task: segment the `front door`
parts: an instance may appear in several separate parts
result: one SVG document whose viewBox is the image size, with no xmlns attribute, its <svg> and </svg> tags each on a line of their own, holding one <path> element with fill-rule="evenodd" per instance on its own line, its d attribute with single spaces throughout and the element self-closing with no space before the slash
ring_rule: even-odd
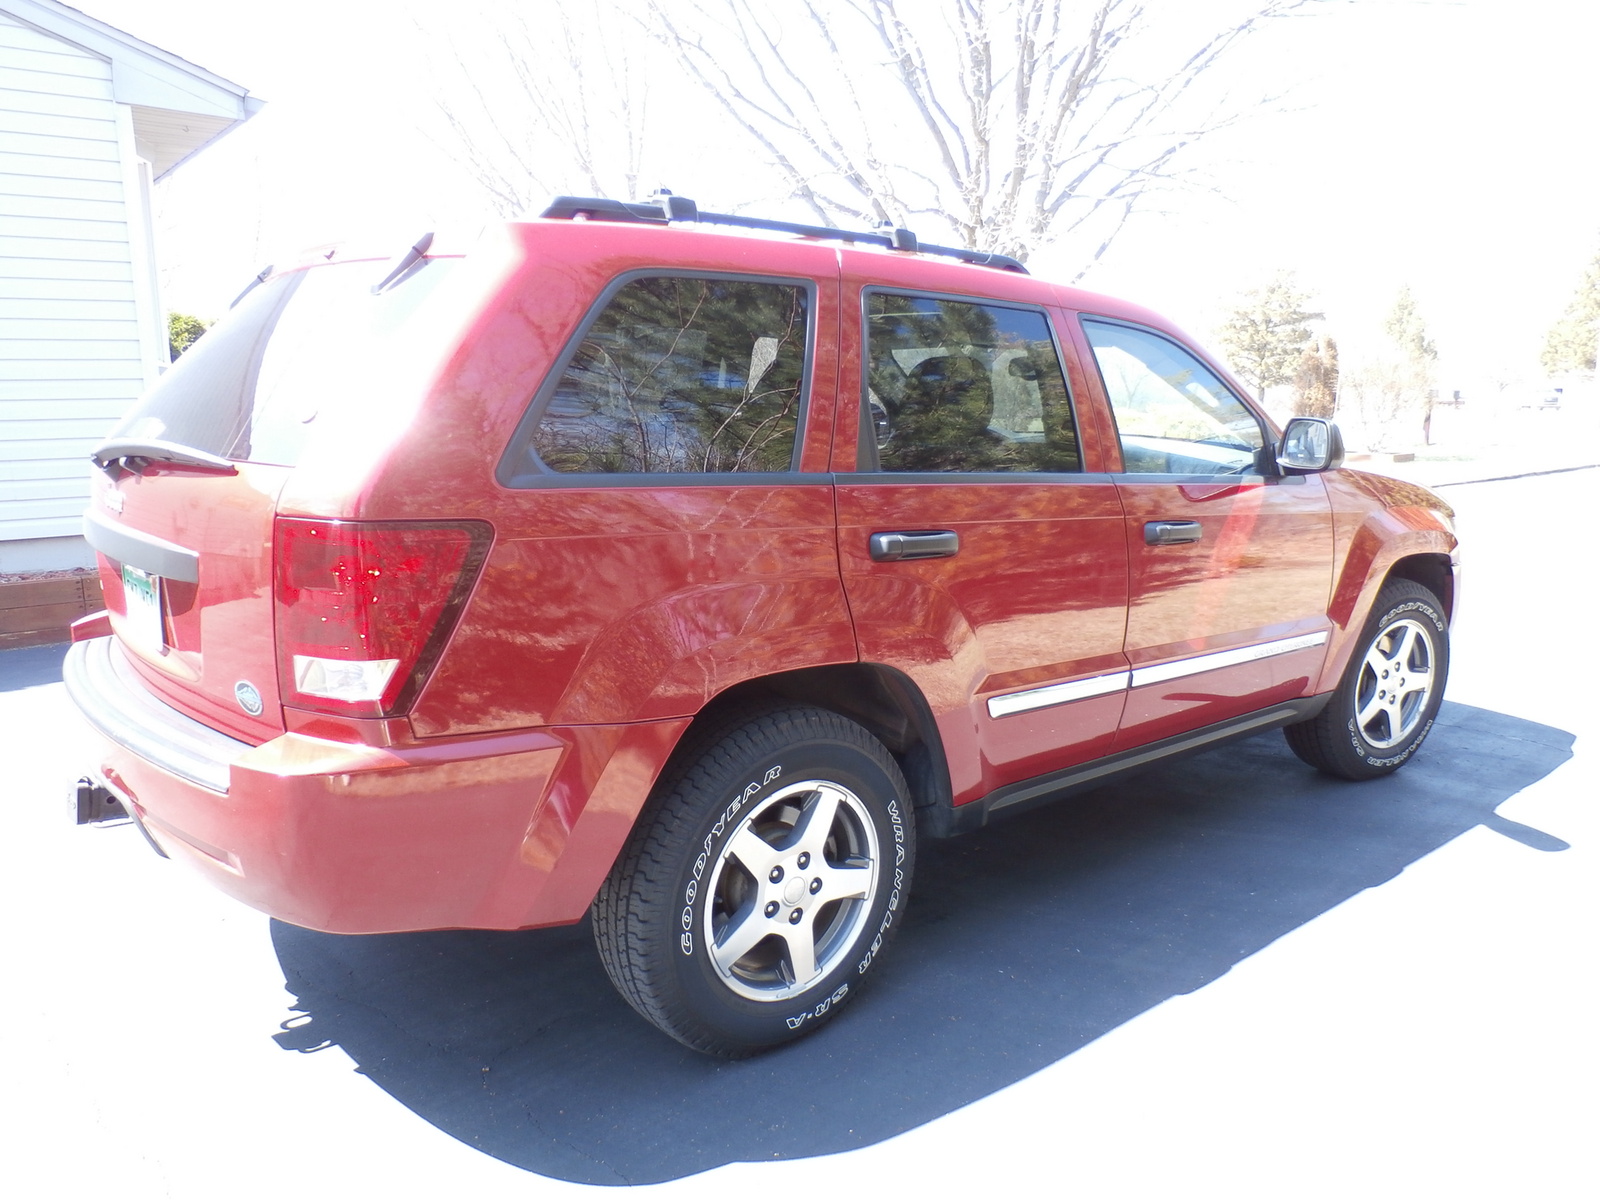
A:
<svg viewBox="0 0 1600 1200">
<path fill-rule="evenodd" d="M 1133 677 L 1117 746 L 1141 745 L 1264 708 L 1302 694 L 1321 668 L 1331 627 L 1327 614 L 1332 564 L 1332 509 L 1320 475 L 1278 475 L 1262 421 L 1198 357 L 1164 334 L 1127 323 L 1086 318 L 1081 322 L 1118 430 L 1124 469 L 1114 477 L 1125 513 L 1131 589 L 1126 648 Z"/>
</svg>

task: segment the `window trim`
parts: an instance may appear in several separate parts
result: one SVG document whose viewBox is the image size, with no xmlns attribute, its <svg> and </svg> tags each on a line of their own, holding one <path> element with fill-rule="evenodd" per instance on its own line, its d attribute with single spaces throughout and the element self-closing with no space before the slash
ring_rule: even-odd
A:
<svg viewBox="0 0 1600 1200">
<path fill-rule="evenodd" d="M 1100 385 L 1106 412 L 1110 417 L 1120 469 L 1112 474 L 1150 482 L 1177 482 L 1199 479 L 1253 480 L 1277 476 L 1261 470 L 1262 460 L 1274 447 L 1277 440 L 1265 415 L 1246 397 L 1233 387 L 1223 371 L 1195 348 L 1160 330 L 1134 321 L 1080 311 L 1076 314 L 1088 353 Z M 1242 474 L 1221 472 L 1203 473 L 1168 472 L 1133 472 L 1127 470 L 1120 424 L 1088 326 L 1094 324 L 1121 327 L 1152 336 L 1175 347 L 1204 366 L 1230 396 L 1234 398 L 1255 421 L 1262 443 L 1256 454 L 1255 470 Z"/>
<path fill-rule="evenodd" d="M 962 293 L 952 293 L 882 285 L 865 285 L 860 292 L 858 421 L 856 466 L 853 475 L 869 477 L 875 481 L 932 481 L 958 479 L 969 481 L 986 481 L 1067 477 L 1080 478 L 1085 475 L 1082 429 L 1079 408 L 1073 389 L 1060 334 L 1052 317 L 1054 310 L 1043 305 Z M 1056 355 L 1078 451 L 1078 468 L 1073 471 L 970 472 L 954 471 L 885 471 L 881 468 L 876 440 L 871 425 L 868 393 L 869 339 L 870 335 L 868 305 L 869 297 L 881 294 L 971 304 L 1037 314 L 1042 317 Z"/>
<path fill-rule="evenodd" d="M 500 485 L 517 490 L 559 487 L 600 487 L 727 486 L 731 483 L 778 484 L 802 480 L 798 470 L 813 396 L 819 286 L 815 278 L 680 268 L 665 265 L 631 269 L 613 278 L 587 309 L 546 372 L 512 434 L 494 473 Z M 800 402 L 796 417 L 796 433 L 789 466 L 784 472 L 558 472 L 545 465 L 533 448 L 533 436 L 556 391 L 592 327 L 620 291 L 641 278 L 703 279 L 736 283 L 763 283 L 802 289 L 807 299 L 806 329 L 799 385 Z"/>
</svg>

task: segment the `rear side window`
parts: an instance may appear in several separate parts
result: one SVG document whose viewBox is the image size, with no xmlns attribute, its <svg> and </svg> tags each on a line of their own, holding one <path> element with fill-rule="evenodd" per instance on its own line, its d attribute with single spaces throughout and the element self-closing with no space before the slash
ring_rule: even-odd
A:
<svg viewBox="0 0 1600 1200">
<path fill-rule="evenodd" d="M 687 276 L 636 277 L 615 291 L 586 330 L 549 396 L 533 433 L 532 448 L 545 469 L 563 474 L 783 472 L 792 469 L 802 404 L 809 312 L 809 289 L 796 284 Z"/>
<path fill-rule="evenodd" d="M 1078 444 L 1065 378 L 1046 316 L 1042 312 L 991 304 L 890 293 L 869 293 L 866 299 L 865 421 L 864 449 L 876 449 L 879 470 L 891 472 L 1064 472 L 1080 470 Z"/>
<path fill-rule="evenodd" d="M 164 440 L 235 460 L 294 466 L 323 416 L 340 406 L 364 402 L 378 368 L 393 355 L 394 338 L 414 319 L 458 260 L 436 258 L 378 296 L 370 291 L 383 266 L 369 261 L 320 267 L 280 276 L 250 291 L 167 370 L 114 430 L 112 436 Z"/>
</svg>

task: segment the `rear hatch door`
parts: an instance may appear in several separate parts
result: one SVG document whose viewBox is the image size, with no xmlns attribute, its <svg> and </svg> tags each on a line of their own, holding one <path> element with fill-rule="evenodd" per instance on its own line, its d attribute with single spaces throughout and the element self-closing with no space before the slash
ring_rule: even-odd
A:
<svg viewBox="0 0 1600 1200">
<path fill-rule="evenodd" d="M 259 744 L 283 731 L 274 636 L 273 543 L 277 498 L 312 439 L 332 424 L 330 409 L 363 401 L 352 384 L 361 360 L 379 355 L 454 260 L 431 260 L 390 291 L 372 294 L 383 265 L 364 262 L 317 267 L 280 275 L 252 288 L 170 368 L 96 451 L 98 471 L 84 532 L 101 556 L 101 574 L 114 633 L 150 688 L 173 706 L 242 740 Z M 364 481 L 351 478 L 352 495 Z"/>
</svg>

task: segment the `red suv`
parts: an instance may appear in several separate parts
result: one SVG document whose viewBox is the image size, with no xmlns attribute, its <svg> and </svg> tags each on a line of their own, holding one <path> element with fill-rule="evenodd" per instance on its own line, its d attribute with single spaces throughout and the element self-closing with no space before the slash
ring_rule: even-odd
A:
<svg viewBox="0 0 1600 1200">
<path fill-rule="evenodd" d="M 1299 418 L 1281 432 L 1208 357 L 1148 310 L 1034 279 L 1009 259 L 921 245 L 905 230 L 856 233 L 701 213 L 680 197 L 646 205 L 568 198 L 464 253 L 423 240 L 390 264 L 327 258 L 259 278 L 102 444 L 87 536 L 98 551 L 109 611 L 79 623 L 65 678 L 99 741 L 79 820 L 129 815 L 160 851 L 198 866 L 220 888 L 282 920 L 329 932 L 538 928 L 592 918 L 604 967 L 635 1009 L 690 1047 L 736 1057 L 804 1034 L 853 997 L 884 954 L 910 889 L 917 837 L 945 836 L 1165 757 L 1280 725 L 1303 760 L 1348 779 L 1389 773 L 1417 752 L 1441 703 L 1458 569 L 1450 509 L 1425 489 L 1344 469 L 1335 427 Z"/>
</svg>

